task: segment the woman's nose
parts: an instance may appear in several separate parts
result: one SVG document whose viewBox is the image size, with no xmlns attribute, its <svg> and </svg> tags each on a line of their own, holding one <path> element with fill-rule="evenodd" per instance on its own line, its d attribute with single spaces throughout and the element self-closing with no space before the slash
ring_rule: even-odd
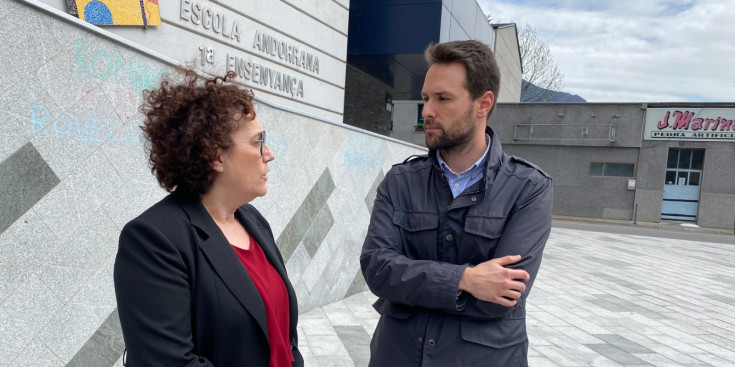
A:
<svg viewBox="0 0 735 367">
<path fill-rule="evenodd" d="M 272 150 L 269 145 L 266 144 L 263 154 L 262 160 L 266 163 L 274 160 L 275 158 L 274 152 Z"/>
</svg>

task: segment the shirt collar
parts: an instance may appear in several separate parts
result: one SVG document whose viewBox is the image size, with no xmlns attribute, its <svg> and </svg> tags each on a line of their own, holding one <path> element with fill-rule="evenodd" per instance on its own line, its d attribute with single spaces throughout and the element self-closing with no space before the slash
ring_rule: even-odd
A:
<svg viewBox="0 0 735 367">
<path fill-rule="evenodd" d="M 487 144 L 485 152 L 483 154 L 473 165 L 463 172 L 457 173 L 451 170 L 443 159 L 439 150 L 436 151 L 436 154 L 439 165 L 444 173 L 448 175 L 451 174 L 457 176 L 476 169 L 482 165 L 488 154 L 491 143 L 491 138 L 486 132 L 485 136 L 486 144 Z"/>
</svg>

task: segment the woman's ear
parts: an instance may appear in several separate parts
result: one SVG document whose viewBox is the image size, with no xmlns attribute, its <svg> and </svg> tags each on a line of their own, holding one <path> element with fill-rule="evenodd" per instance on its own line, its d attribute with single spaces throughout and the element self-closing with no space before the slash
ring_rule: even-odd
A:
<svg viewBox="0 0 735 367">
<path fill-rule="evenodd" d="M 221 151 L 219 151 L 216 159 L 214 160 L 213 165 L 213 169 L 218 172 L 222 172 L 224 171 L 224 167 L 223 162 L 221 158 Z"/>
</svg>

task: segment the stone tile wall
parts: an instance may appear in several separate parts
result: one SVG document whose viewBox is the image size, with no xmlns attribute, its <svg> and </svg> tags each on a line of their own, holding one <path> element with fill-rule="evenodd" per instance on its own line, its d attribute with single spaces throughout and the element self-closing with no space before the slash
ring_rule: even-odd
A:
<svg viewBox="0 0 735 367">
<path fill-rule="evenodd" d="M 0 19 L 4 29 L 14 30 L 0 34 L 5 50 L 0 56 L 0 84 L 5 87 L 0 92 L 0 366 L 36 365 L 51 366 L 111 366 L 120 363 L 123 347 L 112 281 L 112 270 L 121 226 L 166 195 L 149 171 L 139 130 L 141 119 L 137 112 L 141 90 L 155 86 L 163 73 L 172 71 L 172 66 L 55 16 L 13 0 L 0 0 Z M 252 203 L 268 218 L 284 257 L 303 312 L 366 289 L 359 271 L 358 256 L 368 223 L 376 187 L 391 165 L 422 150 L 347 127 L 323 122 L 260 103 L 257 112 L 268 133 L 269 144 L 277 156 L 271 167 L 268 195 Z"/>
</svg>

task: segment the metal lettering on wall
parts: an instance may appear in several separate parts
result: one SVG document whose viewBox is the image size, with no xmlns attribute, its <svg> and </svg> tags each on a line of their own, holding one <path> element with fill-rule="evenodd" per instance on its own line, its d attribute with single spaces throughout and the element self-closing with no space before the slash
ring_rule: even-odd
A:
<svg viewBox="0 0 735 367">
<path fill-rule="evenodd" d="M 253 44 L 253 48 L 272 56 L 311 72 L 315 74 L 319 74 L 319 58 L 311 53 L 300 49 L 296 46 L 268 34 L 256 31 Z"/>
<path fill-rule="evenodd" d="M 280 71 L 272 67 L 235 54 L 227 53 L 225 61 L 226 71 L 234 71 L 238 78 L 248 81 L 294 97 L 304 98 L 304 84 L 302 79 L 288 73 Z M 180 19 L 185 22 L 190 22 L 214 33 L 219 34 L 226 38 L 240 42 L 242 25 L 238 22 L 237 16 L 232 14 L 228 17 L 223 11 L 211 8 L 197 1 L 187 0 L 180 0 Z M 263 53 L 312 73 L 319 74 L 319 60 L 318 56 L 300 49 L 295 45 L 256 30 L 254 37 L 253 48 Z M 215 64 L 214 48 L 201 44 L 198 48 L 201 65 L 210 64 Z"/>
<path fill-rule="evenodd" d="M 253 83 L 257 83 L 278 91 L 289 94 L 293 97 L 304 97 L 303 81 L 297 77 L 287 74 L 257 63 L 251 59 L 247 59 L 236 55 L 231 55 L 227 54 L 227 71 L 235 71 L 238 77 L 249 81 Z"/>
<path fill-rule="evenodd" d="M 735 141 L 735 108 L 651 108 L 647 109 L 644 130 L 644 140 L 673 140 L 696 141 Z"/>
<path fill-rule="evenodd" d="M 181 0 L 180 18 L 184 20 L 200 26 L 205 29 L 226 38 L 240 42 L 240 37 L 241 27 L 239 22 L 235 19 L 228 18 L 225 14 L 211 8 L 196 1 L 186 0 Z"/>
</svg>

